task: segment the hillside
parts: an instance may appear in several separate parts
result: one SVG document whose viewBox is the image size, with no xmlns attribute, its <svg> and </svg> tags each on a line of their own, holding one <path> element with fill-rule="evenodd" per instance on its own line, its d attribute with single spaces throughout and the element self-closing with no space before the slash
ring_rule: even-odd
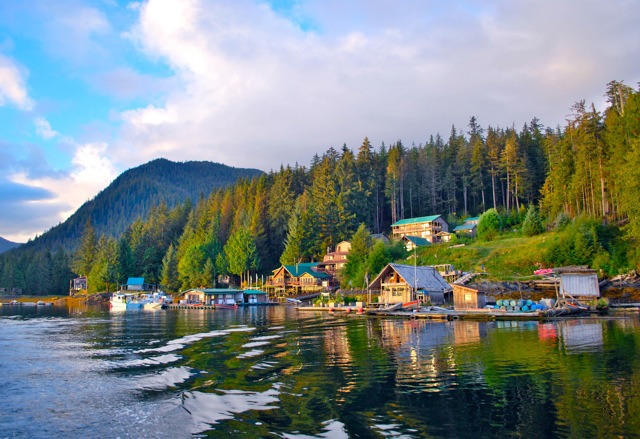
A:
<svg viewBox="0 0 640 439">
<path fill-rule="evenodd" d="M 22 244 L 9 241 L 1 237 L 0 238 L 0 253 L 9 250 L 18 246 Z"/>
<path fill-rule="evenodd" d="M 93 199 L 85 203 L 66 221 L 52 228 L 41 236 L 23 246 L 30 249 L 59 248 L 73 249 L 77 244 L 85 224 L 90 219 L 97 236 L 119 237 L 136 218 L 144 216 L 152 206 L 164 201 L 169 208 L 190 199 L 195 203 L 202 196 L 206 196 L 214 189 L 232 185 L 240 178 L 249 178 L 262 174 L 261 170 L 244 168 L 235 168 L 220 164 L 206 161 L 173 162 L 166 159 L 157 159 L 145 164 L 125 171 Z"/>
</svg>

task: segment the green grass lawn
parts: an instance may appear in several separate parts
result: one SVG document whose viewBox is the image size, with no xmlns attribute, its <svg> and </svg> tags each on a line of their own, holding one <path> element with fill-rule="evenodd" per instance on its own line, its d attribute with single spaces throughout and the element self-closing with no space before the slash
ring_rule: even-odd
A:
<svg viewBox="0 0 640 439">
<path fill-rule="evenodd" d="M 487 280 L 494 281 L 507 281 L 531 277 L 536 269 L 544 267 L 544 255 L 557 239 L 556 233 L 550 232 L 532 237 L 525 237 L 510 233 L 501 235 L 492 241 L 474 241 L 462 247 L 454 247 L 449 243 L 444 243 L 418 249 L 418 265 L 453 264 L 457 270 L 480 272 L 484 269 L 488 274 Z"/>
</svg>

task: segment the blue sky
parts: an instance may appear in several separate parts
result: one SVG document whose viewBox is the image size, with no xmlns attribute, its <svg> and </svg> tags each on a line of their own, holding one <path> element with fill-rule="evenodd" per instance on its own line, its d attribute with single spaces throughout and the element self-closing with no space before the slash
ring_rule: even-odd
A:
<svg viewBox="0 0 640 439">
<path fill-rule="evenodd" d="M 283 163 L 308 164 L 313 154 L 346 144 L 355 150 L 367 135 L 375 147 L 401 139 L 406 145 L 424 143 L 432 133 L 447 136 L 453 124 L 464 131 L 472 115 L 484 126 L 520 126 L 537 116 L 545 126 L 563 125 L 572 103 L 584 99 L 603 110 L 605 84 L 615 78 L 635 87 L 640 79 L 640 11 L 635 0 L 554 0 L 488 1 L 292 0 L 145 0 L 134 2 L 119 0 L 2 0 L 0 8 L 0 236 L 22 242 L 60 223 L 123 171 L 162 156 L 176 161 L 209 160 L 234 166 L 276 169 Z"/>
</svg>

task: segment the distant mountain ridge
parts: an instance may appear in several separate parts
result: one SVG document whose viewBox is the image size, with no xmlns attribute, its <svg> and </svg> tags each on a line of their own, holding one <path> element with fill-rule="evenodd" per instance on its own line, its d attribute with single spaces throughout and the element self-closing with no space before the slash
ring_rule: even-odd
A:
<svg viewBox="0 0 640 439">
<path fill-rule="evenodd" d="M 153 205 L 158 205 L 163 201 L 171 208 L 190 199 L 195 203 L 200 196 L 207 196 L 215 189 L 231 185 L 241 178 L 251 178 L 263 174 L 262 170 L 247 168 L 235 168 L 214 162 L 200 161 L 174 162 L 160 158 L 124 172 L 94 198 L 83 204 L 69 219 L 22 246 L 29 248 L 39 249 L 44 248 L 54 249 L 60 246 L 67 249 L 73 249 L 78 243 L 88 219 L 91 223 L 97 236 L 103 235 L 117 237 L 123 233 L 131 223 L 139 217 L 144 217 Z"/>
<path fill-rule="evenodd" d="M 0 253 L 11 249 L 17 247 L 21 245 L 20 243 L 16 243 L 5 239 L 1 237 L 0 238 Z"/>
</svg>

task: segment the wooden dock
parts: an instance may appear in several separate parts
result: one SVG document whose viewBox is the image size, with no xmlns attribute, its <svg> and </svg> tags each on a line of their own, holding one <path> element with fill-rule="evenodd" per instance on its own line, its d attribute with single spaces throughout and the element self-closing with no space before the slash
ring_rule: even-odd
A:
<svg viewBox="0 0 640 439">
<path fill-rule="evenodd" d="M 370 316 L 385 317 L 393 317 L 411 319 L 448 320 L 446 321 L 461 320 L 485 321 L 526 320 L 547 320 L 555 318 L 559 318 L 576 317 L 577 315 L 554 316 L 548 315 L 543 311 L 516 312 L 496 309 L 482 309 L 452 310 L 436 307 L 430 310 L 423 308 L 419 311 L 384 310 L 372 308 L 359 308 L 342 306 L 333 308 L 325 307 L 312 307 L 295 307 L 296 310 L 304 312 L 323 312 L 351 314 L 365 314 Z"/>
</svg>

